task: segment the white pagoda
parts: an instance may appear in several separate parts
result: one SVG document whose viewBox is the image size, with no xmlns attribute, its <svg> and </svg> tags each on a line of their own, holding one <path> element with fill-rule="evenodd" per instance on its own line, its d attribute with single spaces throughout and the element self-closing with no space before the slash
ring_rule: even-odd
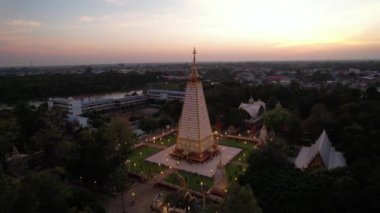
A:
<svg viewBox="0 0 380 213">
<path fill-rule="evenodd" d="M 173 157 L 190 161 L 191 162 L 200 163 L 205 161 L 219 152 L 213 136 L 206 104 L 203 90 L 202 83 L 199 79 L 199 75 L 197 70 L 195 54 L 196 56 L 196 51 L 194 48 L 193 55 L 193 61 L 189 78 L 186 85 L 185 97 L 180 120 L 178 126 L 178 131 L 175 148 L 171 155 Z"/>
<path fill-rule="evenodd" d="M 220 154 L 220 159 L 216 169 L 215 172 L 214 179 L 213 177 L 214 185 L 212 189 L 211 188 L 211 193 L 214 194 L 221 196 L 225 196 L 228 186 L 228 180 L 225 168 L 222 163 L 221 156 Z"/>
</svg>

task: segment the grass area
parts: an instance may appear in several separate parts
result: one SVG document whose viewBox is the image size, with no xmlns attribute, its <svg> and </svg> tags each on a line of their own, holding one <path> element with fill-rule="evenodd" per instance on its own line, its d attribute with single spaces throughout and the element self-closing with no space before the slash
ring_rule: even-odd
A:
<svg viewBox="0 0 380 213">
<path fill-rule="evenodd" d="M 143 146 L 145 147 L 138 148 L 134 150 L 130 158 L 129 159 L 133 162 L 137 162 L 143 160 L 148 157 L 160 151 L 160 149 L 153 147 Z"/>
<path fill-rule="evenodd" d="M 176 137 L 172 135 L 170 136 L 169 136 L 162 138 L 162 140 L 160 139 L 155 141 L 155 143 L 167 146 L 170 146 L 176 143 Z"/>
<path fill-rule="evenodd" d="M 220 145 L 224 145 L 232 147 L 240 148 L 245 150 L 248 149 L 252 150 L 254 146 L 252 143 L 248 142 L 240 141 L 233 139 L 223 138 L 225 139 L 221 139 L 219 142 Z"/>
<path fill-rule="evenodd" d="M 196 191 L 201 191 L 202 190 L 201 181 L 205 187 L 206 191 L 207 190 L 212 187 L 213 183 L 212 179 L 204 176 L 198 175 L 191 173 L 182 171 L 178 171 L 178 173 L 184 177 L 188 182 L 189 188 Z M 166 177 L 165 181 L 176 185 L 179 185 L 179 182 L 175 173 L 172 173 L 172 174 L 167 177 Z"/>
<path fill-rule="evenodd" d="M 128 167 L 131 171 L 145 175 L 149 175 L 148 176 L 152 175 L 157 174 L 164 170 L 166 168 L 163 166 L 159 166 L 156 164 L 149 162 L 145 161 L 146 158 L 160 151 L 160 149 L 153 147 L 148 147 L 146 146 L 135 150 L 134 151 L 129 159 L 131 161 L 129 166 Z"/>
<path fill-rule="evenodd" d="M 241 175 L 245 172 L 246 168 L 245 167 L 241 165 L 238 165 L 230 163 L 225 166 L 225 167 L 228 178 L 229 183 L 238 180 L 234 178 L 236 178 L 240 175 Z"/>
<path fill-rule="evenodd" d="M 243 162 L 243 163 L 246 162 L 249 156 L 253 150 L 254 149 L 254 145 L 252 143 L 248 142 L 240 141 L 233 139 L 223 139 L 219 141 L 219 144 L 222 145 L 238 148 L 240 148 L 243 150 L 232 160 Z"/>
</svg>

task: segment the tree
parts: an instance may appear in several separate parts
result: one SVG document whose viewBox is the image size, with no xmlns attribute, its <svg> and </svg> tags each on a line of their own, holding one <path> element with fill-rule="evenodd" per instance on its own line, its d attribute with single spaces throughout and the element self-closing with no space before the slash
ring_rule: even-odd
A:
<svg viewBox="0 0 380 213">
<path fill-rule="evenodd" d="M 290 113 L 284 108 L 275 108 L 275 109 L 265 112 L 263 116 L 264 122 L 266 126 L 275 130 L 276 131 L 283 131 L 284 129 L 285 122 L 289 119 L 290 115 Z"/>
<path fill-rule="evenodd" d="M 266 108 L 267 110 L 271 110 L 274 109 L 278 101 L 279 101 L 278 98 L 277 98 L 273 96 L 272 96 L 268 98 L 266 104 Z"/>
<path fill-rule="evenodd" d="M 157 120 L 151 117 L 144 117 L 144 118 L 140 120 L 140 122 L 139 127 L 143 130 L 147 132 L 149 132 L 158 128 L 158 124 Z"/>
<path fill-rule="evenodd" d="M 241 212 L 254 213 L 263 213 L 262 209 L 258 206 L 257 200 L 253 193 L 251 188 L 249 185 L 243 186 L 236 185 L 238 186 L 229 187 L 231 188 L 221 208 L 220 212 L 223 213 L 237 212 L 237 211 Z"/>
<path fill-rule="evenodd" d="M 289 143 L 294 144 L 299 144 L 301 135 L 302 133 L 302 122 L 298 113 L 296 110 L 292 110 L 294 111 L 291 111 L 290 115 L 287 121 L 286 122 L 286 135 Z"/>
<path fill-rule="evenodd" d="M 324 129 L 328 129 L 329 131 L 329 135 L 331 138 L 335 138 L 335 134 L 333 134 L 336 129 L 336 122 L 333 117 L 332 113 L 331 113 L 326 105 L 319 103 L 314 105 L 311 109 L 310 114 L 308 121 L 308 127 L 312 138 L 316 139 L 321 133 Z"/>
<path fill-rule="evenodd" d="M 17 137 L 17 127 L 14 119 L 10 117 L 6 118 L 0 118 L 0 162 L 2 169 L 6 172 L 8 172 L 8 166 L 6 160 L 7 154 L 10 154 L 15 143 L 15 141 Z"/>
<path fill-rule="evenodd" d="M 0 174 L 0 204 L 1 208 L 0 212 L 5 213 L 9 213 L 14 212 L 13 206 L 18 196 L 17 192 L 17 188 L 18 186 L 12 182 L 9 178 L 5 176 Z"/>
<path fill-rule="evenodd" d="M 60 175 L 63 175 L 64 170 L 58 169 L 54 169 L 31 175 L 27 176 L 20 181 L 19 196 L 15 204 L 15 212 L 52 212 L 63 213 L 67 211 L 70 206 L 67 199 L 70 194 L 70 190 L 67 185 L 62 182 Z"/>
<path fill-rule="evenodd" d="M 165 102 L 167 103 L 161 108 L 161 112 L 162 112 L 170 116 L 174 122 L 177 122 L 179 120 L 182 108 L 182 103 L 180 101 L 176 100 L 172 101 Z"/>
<path fill-rule="evenodd" d="M 166 127 L 168 125 L 172 124 L 173 122 L 169 116 L 165 114 L 164 114 L 162 115 L 161 115 L 158 121 L 159 127 L 162 128 Z"/>
<path fill-rule="evenodd" d="M 232 108 L 232 107 L 228 109 L 228 110 L 223 117 L 223 122 L 225 125 L 226 126 L 232 125 L 235 126 L 240 126 L 240 125 L 245 117 L 246 118 L 247 115 L 245 114 L 248 114 L 242 111 L 237 108 Z"/>
<path fill-rule="evenodd" d="M 123 164 L 129 156 L 135 139 L 132 133 L 123 123 L 115 121 L 108 126 L 100 128 L 96 131 L 92 131 L 88 129 L 82 129 L 75 138 L 73 147 L 71 145 L 70 153 L 66 158 L 65 165 L 70 174 L 77 180 L 81 177 L 81 181 L 93 186 L 99 187 L 103 187 L 112 173 L 116 171 L 120 164 Z"/>
<path fill-rule="evenodd" d="M 126 212 L 124 203 L 124 191 L 128 182 L 128 171 L 125 165 L 126 164 L 123 164 L 119 165 L 115 172 L 110 175 L 108 179 L 107 185 L 109 189 L 111 189 L 115 192 L 121 192 L 121 200 L 123 213 L 125 213 Z"/>
</svg>

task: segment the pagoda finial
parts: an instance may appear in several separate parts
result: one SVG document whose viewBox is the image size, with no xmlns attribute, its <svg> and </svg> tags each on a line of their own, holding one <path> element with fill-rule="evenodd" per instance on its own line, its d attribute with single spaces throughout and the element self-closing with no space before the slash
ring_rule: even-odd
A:
<svg viewBox="0 0 380 213">
<path fill-rule="evenodd" d="M 198 80 L 199 76 L 198 71 L 197 73 L 196 60 L 196 55 L 197 53 L 195 48 L 194 46 L 193 53 L 193 61 L 191 70 L 190 79 L 192 82 L 196 82 Z"/>
<path fill-rule="evenodd" d="M 219 161 L 217 165 L 217 167 L 223 167 L 222 160 L 222 153 L 220 153 L 219 157 Z"/>
</svg>

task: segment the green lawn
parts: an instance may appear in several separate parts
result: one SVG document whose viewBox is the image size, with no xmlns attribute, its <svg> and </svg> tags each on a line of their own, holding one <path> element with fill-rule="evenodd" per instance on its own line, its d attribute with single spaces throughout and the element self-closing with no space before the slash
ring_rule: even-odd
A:
<svg viewBox="0 0 380 213">
<path fill-rule="evenodd" d="M 155 141 L 155 143 L 167 146 L 171 146 L 171 145 L 175 144 L 176 140 L 176 137 L 172 135 L 173 136 L 169 136 L 162 138 L 162 140 L 160 139 Z"/>
<path fill-rule="evenodd" d="M 246 169 L 246 168 L 242 167 L 244 166 L 228 163 L 225 167 L 228 178 L 228 182 L 231 183 L 232 181 L 236 181 L 238 179 L 234 179 L 236 178 L 240 175 L 244 173 Z"/>
<path fill-rule="evenodd" d="M 130 158 L 128 159 L 131 160 L 133 162 L 135 162 L 143 160 L 148 157 L 160 151 L 160 149 L 153 147 L 143 146 L 145 147 L 138 148 L 134 150 Z"/>
<path fill-rule="evenodd" d="M 150 147 L 144 146 L 146 147 L 139 148 L 135 150 L 134 151 L 129 159 L 131 161 L 128 166 L 128 167 L 131 171 L 145 175 L 152 175 L 157 174 L 159 173 L 165 169 L 165 167 L 161 166 L 161 167 L 156 164 L 145 161 L 146 158 L 160 151 L 160 149 L 154 147 Z"/>
<path fill-rule="evenodd" d="M 220 146 L 221 145 L 223 145 L 233 147 L 240 148 L 246 150 L 251 150 L 255 147 L 254 146 L 252 143 L 248 142 L 240 141 L 233 139 L 224 138 L 219 141 Z"/>
<path fill-rule="evenodd" d="M 189 180 L 188 184 L 190 189 L 201 192 L 202 188 L 201 185 L 201 181 L 204 185 L 206 190 L 207 190 L 212 187 L 213 182 L 212 179 L 204 176 L 198 175 L 191 173 L 182 171 L 178 171 L 178 173 L 184 177 L 185 179 Z M 176 176 L 173 172 L 172 174 L 168 176 L 165 180 L 167 182 L 177 185 L 179 185 L 179 183 L 176 178 Z"/>
</svg>

